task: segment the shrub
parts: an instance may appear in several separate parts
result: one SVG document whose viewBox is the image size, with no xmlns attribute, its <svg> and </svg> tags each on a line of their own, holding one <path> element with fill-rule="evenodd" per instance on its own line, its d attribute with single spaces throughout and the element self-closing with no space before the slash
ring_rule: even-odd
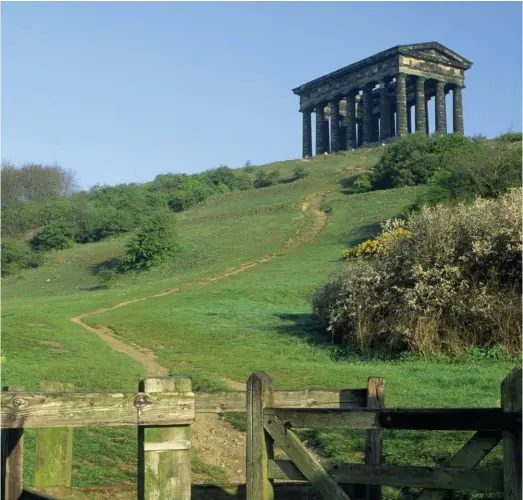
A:
<svg viewBox="0 0 523 500">
<path fill-rule="evenodd" d="M 357 178 L 352 185 L 352 190 L 356 193 L 362 193 L 370 191 L 372 188 L 372 182 L 370 177 L 368 173 L 361 173 Z"/>
<path fill-rule="evenodd" d="M 159 264 L 177 253 L 181 249 L 177 235 L 172 226 L 173 222 L 171 218 L 167 215 L 163 213 L 158 213 L 134 234 L 126 246 L 126 253 L 122 259 L 121 266 L 124 271 L 135 270 L 145 270 Z"/>
<path fill-rule="evenodd" d="M 297 179 L 302 179 L 308 176 L 309 172 L 307 171 L 303 165 L 297 165 L 293 170 L 294 178 Z"/>
<path fill-rule="evenodd" d="M 438 135 L 428 136 L 424 134 L 411 134 L 402 137 L 391 144 L 385 151 L 378 162 L 374 167 L 371 176 L 373 189 L 388 189 L 427 183 L 437 170 L 443 167 L 446 161 L 458 152 L 464 154 L 484 148 L 485 140 L 470 139 L 459 134 Z"/>
<path fill-rule="evenodd" d="M 246 190 L 251 189 L 253 188 L 253 184 L 252 179 L 250 174 L 246 173 L 240 173 L 235 175 L 234 188 L 240 190 Z"/>
<path fill-rule="evenodd" d="M 246 173 L 250 174 L 254 172 L 256 168 L 256 166 L 252 164 L 248 159 L 244 164 L 243 169 Z"/>
<path fill-rule="evenodd" d="M 259 188 L 268 187 L 274 185 L 278 183 L 281 175 L 279 170 L 275 170 L 270 172 L 270 173 L 265 170 L 258 170 L 255 175 L 255 178 L 253 184 L 255 188 Z"/>
<path fill-rule="evenodd" d="M 478 199 L 471 205 L 424 207 L 420 213 L 405 220 L 392 220 L 385 223 L 376 244 L 361 245 L 358 258 L 354 249 L 343 273 L 325 284 L 313 296 L 313 307 L 334 342 L 356 344 L 362 351 L 385 346 L 392 350 L 408 349 L 426 354 L 443 352 L 457 354 L 472 346 L 486 348 L 501 347 L 507 352 L 516 353 L 520 348 L 521 324 L 522 234 L 521 191 L 514 188 L 498 199 Z"/>
<path fill-rule="evenodd" d="M 39 251 L 45 251 L 53 249 L 60 250 L 72 247 L 74 243 L 75 234 L 73 229 L 66 221 L 52 221 L 44 227 L 44 229 L 33 237 L 30 242 L 33 249 Z"/>
<path fill-rule="evenodd" d="M 425 203 L 433 205 L 439 203 L 461 201 L 471 202 L 478 196 L 485 198 L 496 198 L 507 192 L 508 189 L 521 186 L 522 178 L 521 144 L 517 147 L 510 146 L 504 143 L 469 153 L 456 153 L 435 173 L 430 181 L 428 190 L 416 200 L 412 208 L 417 209 Z"/>
<path fill-rule="evenodd" d="M 1 243 L 1 272 L 2 276 L 10 274 L 26 268 L 37 267 L 41 261 L 41 256 L 38 254 L 32 251 L 28 244 L 24 242 L 20 242 L 10 238 L 3 237 Z"/>
<path fill-rule="evenodd" d="M 499 140 L 505 142 L 521 142 L 523 139 L 523 134 L 520 132 L 508 132 L 504 134 L 503 134 L 498 137 Z"/>
</svg>

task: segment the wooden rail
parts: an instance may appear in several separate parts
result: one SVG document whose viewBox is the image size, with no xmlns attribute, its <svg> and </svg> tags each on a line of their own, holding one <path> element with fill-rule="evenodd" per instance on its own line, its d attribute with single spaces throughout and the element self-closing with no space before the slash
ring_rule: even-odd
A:
<svg viewBox="0 0 523 500">
<path fill-rule="evenodd" d="M 319 494 L 328 499 L 346 500 L 350 498 L 341 483 L 366 484 L 366 499 L 373 500 L 381 498 L 380 490 L 369 486 L 389 485 L 399 487 L 424 488 L 419 498 L 425 500 L 443 499 L 448 490 L 471 490 L 504 492 L 505 500 L 522 500 L 521 483 L 521 410 L 522 368 L 515 368 L 501 384 L 501 408 L 468 408 L 418 409 L 370 408 L 362 409 L 276 408 L 272 403 L 273 386 L 270 378 L 265 372 L 255 372 L 248 381 L 248 407 L 247 464 L 252 466 L 247 476 L 247 500 L 268 500 L 272 498 L 271 486 L 274 479 L 293 480 L 307 480 Z M 474 430 L 478 431 L 445 467 L 422 467 L 375 464 L 356 464 L 324 465 L 302 444 L 292 428 L 330 428 L 363 429 L 375 432 L 385 429 L 406 429 L 440 431 L 459 430 Z M 503 469 L 477 468 L 477 464 L 503 439 L 504 456 Z M 274 460 L 273 449 L 276 445 L 284 451 L 291 460 Z"/>
<path fill-rule="evenodd" d="M 370 377 L 366 389 L 340 389 L 289 391 L 275 391 L 270 377 L 265 372 L 256 372 L 249 378 L 246 392 L 192 393 L 190 379 L 183 377 L 149 378 L 141 381 L 137 393 L 75 393 L 71 384 L 42 382 L 38 393 L 24 393 L 22 387 L 11 387 L 1 394 L 2 464 L 2 498 L 9 500 L 24 498 L 52 498 L 54 489 L 65 488 L 71 493 L 70 498 L 82 498 L 81 489 L 71 487 L 73 428 L 87 426 L 136 426 L 138 433 L 138 498 L 171 500 L 243 498 L 261 500 L 285 498 L 346 500 L 364 495 L 367 500 L 381 500 L 381 485 L 422 489 L 419 500 L 443 499 L 449 490 L 478 490 L 504 493 L 505 500 L 522 500 L 521 481 L 521 367 L 508 374 L 501 387 L 501 408 L 457 408 L 429 409 L 385 408 L 383 379 Z M 191 485 L 191 446 L 190 427 L 197 413 L 222 413 L 247 411 L 247 442 L 246 485 Z M 449 430 L 473 430 L 478 431 L 444 467 L 422 467 L 382 464 L 382 442 L 384 429 Z M 294 434 L 293 428 L 358 428 L 366 431 L 365 464 L 321 464 Z M 35 469 L 35 489 L 22 491 L 23 467 L 23 433 L 25 428 L 37 428 L 37 463 Z M 476 467 L 501 440 L 504 452 L 503 468 L 496 469 Z M 274 449 L 277 445 L 284 450 L 290 460 L 274 460 Z M 274 480 L 299 482 L 283 484 Z"/>
</svg>

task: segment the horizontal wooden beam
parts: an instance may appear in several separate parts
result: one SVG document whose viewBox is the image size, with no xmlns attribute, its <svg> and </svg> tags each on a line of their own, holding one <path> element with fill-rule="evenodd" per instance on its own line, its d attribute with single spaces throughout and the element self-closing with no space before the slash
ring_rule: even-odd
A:
<svg viewBox="0 0 523 500">
<path fill-rule="evenodd" d="M 503 469 L 481 468 L 427 467 L 388 465 L 343 464 L 325 467 L 335 481 L 339 483 L 376 485 L 417 488 L 433 488 L 449 490 L 470 490 L 498 492 L 503 491 Z M 269 477 L 273 479 L 286 480 L 306 480 L 291 460 L 269 460 Z"/>
<path fill-rule="evenodd" d="M 193 393 L 157 393 L 153 394 L 141 393 L 126 394 L 118 393 L 5 393 L 1 394 L 0 410 L 1 428 L 81 427 L 90 426 L 142 426 L 181 425 L 193 423 L 195 415 Z"/>
<path fill-rule="evenodd" d="M 351 410 L 329 409 L 285 409 L 272 408 L 264 410 L 264 415 L 276 415 L 286 427 L 307 428 L 334 428 L 357 429 L 399 429 L 422 430 L 472 430 L 499 431 L 507 428 L 511 429 L 521 421 L 521 415 L 504 413 L 500 408 L 405 409 L 361 409 Z"/>
<path fill-rule="evenodd" d="M 24 499 L 41 499 L 84 500 L 88 498 L 92 500 L 107 500 L 107 498 L 136 498 L 136 488 L 123 486 L 118 487 L 80 488 L 81 487 L 36 489 L 29 491 L 24 489 Z M 244 498 L 246 493 L 245 484 L 192 484 L 191 493 L 192 500 L 228 500 Z M 274 485 L 274 500 L 323 500 L 321 495 L 308 483 L 278 483 Z M 354 490 L 353 485 L 340 485 L 351 497 Z"/>
<path fill-rule="evenodd" d="M 274 391 L 274 407 L 289 408 L 319 408 L 355 409 L 365 407 L 367 389 L 312 389 L 310 390 L 286 390 Z M 195 393 L 195 407 L 196 413 L 212 413 L 245 412 L 246 406 L 246 391 L 235 391 L 233 392 L 201 393 Z"/>
</svg>

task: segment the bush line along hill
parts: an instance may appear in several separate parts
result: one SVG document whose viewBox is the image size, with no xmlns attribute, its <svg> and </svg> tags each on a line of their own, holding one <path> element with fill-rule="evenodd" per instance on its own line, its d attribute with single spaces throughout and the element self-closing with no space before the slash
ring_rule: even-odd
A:
<svg viewBox="0 0 523 500">
<path fill-rule="evenodd" d="M 77 243 L 81 244 L 99 241 L 143 227 L 157 224 L 158 220 L 167 221 L 169 212 L 181 212 L 205 201 L 209 196 L 271 186 L 283 182 L 292 182 L 306 177 L 307 173 L 302 165 L 294 169 L 292 177 L 282 180 L 279 169 L 259 169 L 247 162 L 243 168 L 235 170 L 224 166 L 198 174 L 159 174 L 153 182 L 145 185 L 123 184 L 116 186 L 95 186 L 88 191 L 75 191 L 74 173 L 55 166 L 27 165 L 17 169 L 11 165 L 2 165 L 2 275 L 25 268 L 38 266 L 42 260 L 41 251 L 66 249 Z"/>
</svg>

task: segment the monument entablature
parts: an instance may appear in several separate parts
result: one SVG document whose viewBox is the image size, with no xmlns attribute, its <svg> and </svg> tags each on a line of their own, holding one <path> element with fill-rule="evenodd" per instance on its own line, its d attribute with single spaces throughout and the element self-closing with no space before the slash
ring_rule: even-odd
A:
<svg viewBox="0 0 523 500">
<path fill-rule="evenodd" d="M 445 94 L 453 92 L 453 132 L 463 133 L 463 117 L 461 92 L 464 87 L 464 72 L 472 66 L 471 62 L 437 42 L 426 43 L 397 46 L 330 73 L 293 89 L 294 94 L 300 96 L 300 110 L 303 114 L 303 156 L 312 156 L 312 141 L 311 112 L 316 113 L 316 154 L 350 148 L 412 132 L 410 108 L 415 105 L 415 132 L 428 133 L 428 121 L 427 102 L 436 97 L 436 132 L 446 133 L 446 115 Z"/>
</svg>

